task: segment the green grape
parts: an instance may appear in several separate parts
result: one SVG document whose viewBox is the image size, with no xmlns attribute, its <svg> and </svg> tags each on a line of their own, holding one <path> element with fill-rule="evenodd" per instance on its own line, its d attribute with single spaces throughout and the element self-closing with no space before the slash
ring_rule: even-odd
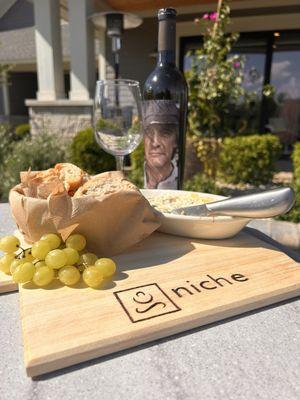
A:
<svg viewBox="0 0 300 400">
<path fill-rule="evenodd" d="M 42 260 L 41 262 L 40 260 L 38 261 L 35 263 L 34 262 L 35 268 L 38 268 L 46 266 L 46 265 L 45 261 Z"/>
<path fill-rule="evenodd" d="M 71 234 L 66 241 L 66 247 L 71 248 L 72 248 L 78 251 L 82 251 L 85 248 L 86 244 L 86 240 L 84 236 L 79 234 Z"/>
<path fill-rule="evenodd" d="M 10 267 L 11 263 L 15 260 L 15 254 L 13 253 L 7 253 L 7 254 L 0 258 L 0 270 L 5 273 L 8 274 L 10 273 Z"/>
<path fill-rule="evenodd" d="M 61 243 L 61 239 L 58 235 L 51 233 L 47 234 L 45 234 L 39 239 L 45 241 L 50 245 L 51 250 L 57 249 L 60 245 Z"/>
<path fill-rule="evenodd" d="M 35 272 L 35 268 L 33 264 L 30 262 L 26 262 L 24 263 L 19 265 L 15 270 L 12 276 L 14 281 L 17 283 L 25 283 L 31 280 L 32 279 Z"/>
<path fill-rule="evenodd" d="M 99 268 L 105 278 L 112 276 L 115 273 L 116 269 L 116 265 L 114 261 L 108 258 L 101 258 L 95 262 L 95 267 Z"/>
<path fill-rule="evenodd" d="M 35 285 L 40 287 L 48 285 L 54 278 L 54 273 L 53 269 L 47 266 L 43 266 L 41 267 L 36 269 L 33 276 L 32 280 Z"/>
<path fill-rule="evenodd" d="M 82 264 L 86 264 L 91 266 L 95 264 L 95 263 L 98 259 L 97 255 L 96 255 L 92 253 L 85 253 L 80 256 L 80 260 L 79 263 Z"/>
<path fill-rule="evenodd" d="M 81 274 L 77 268 L 73 266 L 67 266 L 63 267 L 59 270 L 58 275 L 59 280 L 64 284 L 70 286 L 75 285 L 80 279 Z"/>
<path fill-rule="evenodd" d="M 25 263 L 25 260 L 23 259 L 14 259 L 10 265 L 10 273 L 13 274 L 17 267 L 20 265 Z"/>
<path fill-rule="evenodd" d="M 0 239 L 0 250 L 6 253 L 12 253 L 18 250 L 19 246 L 20 246 L 20 242 L 18 238 L 12 235 L 8 236 L 6 236 Z"/>
<path fill-rule="evenodd" d="M 47 255 L 51 250 L 50 245 L 45 240 L 41 240 L 35 243 L 34 243 L 31 249 L 32 256 L 40 260 L 44 260 Z"/>
<path fill-rule="evenodd" d="M 103 280 L 103 275 L 99 268 L 98 268 L 94 266 L 88 266 L 84 271 L 82 277 L 83 275 L 83 279 L 86 284 L 91 287 L 94 288 L 98 287 Z"/>
<path fill-rule="evenodd" d="M 47 255 L 45 259 L 46 265 L 52 268 L 57 269 L 58 269 L 66 265 L 67 263 L 67 257 L 66 253 L 63 250 L 57 249 L 50 251 Z"/>
<path fill-rule="evenodd" d="M 62 250 L 66 255 L 67 256 L 67 260 L 66 264 L 71 265 L 72 265 L 76 264 L 79 260 L 79 255 L 78 251 L 72 248 L 66 248 Z"/>
</svg>

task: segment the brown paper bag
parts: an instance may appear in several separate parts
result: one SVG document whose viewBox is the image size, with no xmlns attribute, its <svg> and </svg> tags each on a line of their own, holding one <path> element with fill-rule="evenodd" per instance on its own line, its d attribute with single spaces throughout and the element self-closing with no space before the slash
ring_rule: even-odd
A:
<svg viewBox="0 0 300 400">
<path fill-rule="evenodd" d="M 99 256 L 110 256 L 120 253 L 148 236 L 159 227 L 159 221 L 149 203 L 138 190 L 120 190 L 109 194 L 96 196 L 82 196 L 77 198 L 71 197 L 66 193 L 51 194 L 47 199 L 42 199 L 25 196 L 22 185 L 17 185 L 10 191 L 9 200 L 13 216 L 26 241 L 31 242 L 38 241 L 43 234 L 52 232 L 61 234 L 64 240 L 72 233 L 81 233 L 86 237 L 89 250 L 94 252 Z M 122 177 L 119 172 L 109 172 L 110 177 L 113 173 L 116 180 Z"/>
</svg>

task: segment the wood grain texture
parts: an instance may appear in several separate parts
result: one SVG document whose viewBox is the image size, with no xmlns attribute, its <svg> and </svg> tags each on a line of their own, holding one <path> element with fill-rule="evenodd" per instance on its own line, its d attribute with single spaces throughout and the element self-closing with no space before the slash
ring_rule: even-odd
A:
<svg viewBox="0 0 300 400">
<path fill-rule="evenodd" d="M 217 241 L 200 241 L 168 235 L 156 233 L 127 252 L 115 258 L 120 270 L 113 281 L 107 281 L 101 289 L 95 290 L 80 284 L 73 289 L 56 283 L 47 289 L 38 289 L 27 283 L 20 287 L 20 301 L 24 346 L 25 367 L 29 376 L 35 376 L 143 343 L 206 324 L 296 296 L 300 293 L 300 271 L 299 264 L 269 244 L 244 232 L 232 239 Z"/>
<path fill-rule="evenodd" d="M 0 293 L 4 293 L 18 290 L 18 285 L 12 281 L 11 276 L 6 274 L 1 271 L 0 272 Z"/>
</svg>

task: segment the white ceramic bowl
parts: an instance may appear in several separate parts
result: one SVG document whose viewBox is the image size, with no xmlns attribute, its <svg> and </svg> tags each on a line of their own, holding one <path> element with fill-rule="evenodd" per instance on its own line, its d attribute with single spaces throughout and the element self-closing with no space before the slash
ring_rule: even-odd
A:
<svg viewBox="0 0 300 400">
<path fill-rule="evenodd" d="M 244 218 L 222 216 L 210 217 L 200 217 L 180 215 L 159 212 L 158 214 L 160 219 L 161 225 L 158 230 L 165 233 L 182 236 L 200 239 L 223 239 L 232 237 L 238 233 L 251 219 Z M 197 193 L 193 192 L 174 190 L 143 189 L 141 191 L 144 196 L 149 198 L 158 195 L 165 194 L 184 195 L 188 193 Z M 196 192 L 200 195 L 207 198 L 211 198 L 216 201 L 223 199 L 227 197 L 206 193 Z"/>
</svg>

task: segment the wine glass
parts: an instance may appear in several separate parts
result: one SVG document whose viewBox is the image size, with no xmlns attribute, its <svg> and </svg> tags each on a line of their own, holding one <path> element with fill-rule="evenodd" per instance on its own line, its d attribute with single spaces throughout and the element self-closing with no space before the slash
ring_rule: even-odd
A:
<svg viewBox="0 0 300 400">
<path fill-rule="evenodd" d="M 116 159 L 117 170 L 123 172 L 124 164 L 124 157 L 132 152 L 139 144 L 143 138 L 142 119 L 142 103 L 139 82 L 133 80 L 118 79 L 114 80 L 103 80 L 97 81 L 94 106 L 94 132 L 97 143 L 108 153 L 114 155 Z"/>
</svg>

